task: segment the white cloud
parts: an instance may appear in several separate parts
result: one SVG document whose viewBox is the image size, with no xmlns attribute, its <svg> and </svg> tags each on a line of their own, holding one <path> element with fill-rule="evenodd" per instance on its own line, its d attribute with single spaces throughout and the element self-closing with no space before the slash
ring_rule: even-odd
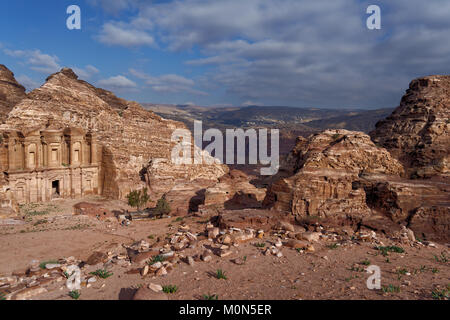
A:
<svg viewBox="0 0 450 320">
<path fill-rule="evenodd" d="M 267 104 L 284 104 L 299 106 L 337 107 L 391 107 L 396 105 L 411 79 L 424 75 L 450 73 L 450 19 L 450 2 L 435 0 L 424 1 L 416 0 L 377 1 L 382 10 L 382 29 L 375 31 L 367 30 L 365 23 L 367 6 L 373 3 L 367 0 L 324 0 L 320 1 L 300 0 L 236 0 L 218 1 L 196 0 L 180 0 L 161 2 L 143 2 L 138 6 L 136 15 L 127 21 L 113 23 L 125 30 L 135 30 L 151 37 L 151 44 L 165 49 L 178 51 L 195 49 L 201 56 L 185 62 L 192 67 L 208 65 L 208 70 L 196 84 L 201 88 L 226 92 L 224 99 L 231 101 L 261 101 Z M 175 91 L 157 77 L 153 86 L 154 91 Z M 127 45 L 126 41 L 117 41 L 117 44 Z M 135 44 L 143 41 L 133 40 Z"/>
<path fill-rule="evenodd" d="M 17 77 L 16 75 L 16 80 L 28 90 L 26 91 L 30 91 L 40 86 L 40 84 L 36 81 L 25 75 L 18 75 Z"/>
<path fill-rule="evenodd" d="M 39 50 L 16 50 L 4 49 L 4 53 L 12 57 L 22 59 L 26 65 L 30 65 L 30 69 L 39 72 L 46 74 L 53 73 L 59 71 L 61 67 L 58 62 L 59 58 L 54 55 L 52 56 L 48 54 L 43 53 Z"/>
<path fill-rule="evenodd" d="M 137 5 L 139 1 L 137 0 L 88 0 L 88 3 L 95 6 L 100 6 L 107 12 L 112 14 L 116 14 L 124 10 L 132 9 L 133 8 Z"/>
<path fill-rule="evenodd" d="M 98 85 L 110 90 L 115 91 L 135 91 L 137 88 L 137 84 L 131 80 L 121 75 L 117 75 L 119 76 L 114 76 L 109 78 L 100 80 L 98 81 Z"/>
<path fill-rule="evenodd" d="M 88 65 L 84 68 L 72 67 L 73 71 L 82 79 L 88 79 L 95 75 L 99 73 L 99 70 L 95 67 L 91 65 Z"/>
<path fill-rule="evenodd" d="M 157 76 L 155 77 L 134 69 L 130 69 L 129 73 L 140 80 L 144 80 L 145 84 L 149 86 L 153 90 L 157 92 L 166 93 L 177 93 L 184 92 L 195 95 L 206 96 L 208 95 L 208 93 L 194 88 L 195 84 L 194 80 L 186 78 L 182 76 L 174 74 L 168 74 Z"/>
<path fill-rule="evenodd" d="M 154 38 L 145 31 L 136 29 L 131 26 L 124 23 L 111 22 L 104 24 L 100 33 L 97 38 L 101 42 L 108 45 L 116 45 L 128 47 L 141 46 L 154 46 L 155 43 Z"/>
</svg>

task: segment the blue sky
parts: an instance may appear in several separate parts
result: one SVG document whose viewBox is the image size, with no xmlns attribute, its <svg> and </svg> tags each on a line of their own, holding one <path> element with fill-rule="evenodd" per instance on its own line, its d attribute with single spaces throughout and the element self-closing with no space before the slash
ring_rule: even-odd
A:
<svg viewBox="0 0 450 320">
<path fill-rule="evenodd" d="M 35 1 L 0 1 L 0 61 L 14 72 L 17 79 L 29 89 L 40 86 L 47 76 L 65 66 L 73 68 L 82 79 L 115 92 L 119 96 L 141 102 L 211 105 L 283 105 L 305 107 L 350 108 L 371 108 L 396 107 L 410 80 L 419 76 L 450 73 L 450 3 L 436 0 L 426 1 L 413 0 L 379 1 L 339 0 L 308 1 L 298 0 L 226 0 L 190 0 L 168 1 L 117 0 L 53 1 L 49 0 Z M 366 9 L 369 4 L 378 4 L 382 10 L 382 30 L 368 30 L 365 25 Z M 75 3 L 81 8 L 82 30 L 66 29 L 67 7 Z"/>
</svg>

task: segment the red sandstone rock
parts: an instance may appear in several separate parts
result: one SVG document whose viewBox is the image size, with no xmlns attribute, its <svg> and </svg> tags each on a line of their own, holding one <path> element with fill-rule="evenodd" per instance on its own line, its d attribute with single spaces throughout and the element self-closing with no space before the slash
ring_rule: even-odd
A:
<svg viewBox="0 0 450 320">
<path fill-rule="evenodd" d="M 0 124 L 6 120 L 7 116 L 16 104 L 26 97 L 25 88 L 17 82 L 15 78 L 13 73 L 7 68 L 3 65 L 0 65 Z"/>
<path fill-rule="evenodd" d="M 366 134 L 344 130 L 328 130 L 320 134 L 311 135 L 308 139 L 299 138 L 296 146 L 283 165 L 285 173 L 290 171 L 294 174 L 287 178 L 283 178 L 274 183 L 270 188 L 268 199 L 272 199 L 273 208 L 279 211 L 289 212 L 299 216 L 318 216 L 324 218 L 335 218 L 341 216 L 362 216 L 370 214 L 370 210 L 366 203 L 366 195 L 363 187 L 358 184 L 359 175 L 381 173 L 391 175 L 399 175 L 403 173 L 403 167 L 397 160 L 393 159 L 387 151 L 374 145 Z M 267 200 L 266 205 L 271 203 Z"/>
<path fill-rule="evenodd" d="M 427 177 L 438 174 L 449 177 L 450 171 L 450 76 L 430 76 L 421 78 L 412 81 L 398 108 L 388 118 L 377 123 L 376 130 L 370 133 L 374 142 L 386 148 L 406 166 L 409 176 Z"/>
<path fill-rule="evenodd" d="M 4 124 L 0 126 L 0 132 L 18 129 L 25 131 L 46 129 L 51 125 L 52 130 L 62 130 L 75 127 L 96 136 L 102 150 L 98 186 L 98 193 L 109 198 L 124 199 L 131 190 L 147 187 L 153 203 L 177 185 L 199 179 L 216 182 L 217 178 L 228 172 L 227 166 L 217 164 L 207 165 L 175 165 L 170 161 L 172 149 L 176 142 L 171 141 L 172 134 L 176 128 L 186 128 L 182 123 L 164 119 L 143 108 L 139 104 L 118 98 L 113 93 L 97 88 L 79 79 L 72 70 L 66 68 L 48 77 L 46 83 L 30 93 L 13 108 Z M 0 155 L 1 172 L 6 171 L 8 158 L 4 155 Z M 11 189 L 6 178 L 0 173 L 0 187 Z M 1 201 L 7 202 L 18 195 L 13 194 Z M 206 186 L 199 186 L 197 192 Z M 186 198 L 188 204 L 191 198 Z M 26 189 L 25 194 L 30 192 Z"/>
</svg>

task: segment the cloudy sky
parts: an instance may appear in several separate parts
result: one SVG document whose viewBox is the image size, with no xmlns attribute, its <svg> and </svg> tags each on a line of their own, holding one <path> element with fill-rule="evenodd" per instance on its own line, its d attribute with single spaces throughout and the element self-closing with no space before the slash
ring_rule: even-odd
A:
<svg viewBox="0 0 450 320">
<path fill-rule="evenodd" d="M 71 67 L 80 77 L 98 86 L 112 90 L 122 97 L 142 102 L 211 105 L 246 105 L 250 104 L 332 108 L 374 108 L 395 107 L 412 78 L 433 74 L 450 74 L 450 1 L 432 0 L 369 0 L 189 0 L 167 1 L 135 0 L 46 0 L 36 1 L 16 0 L 0 2 L 0 62 L 15 72 L 17 79 L 29 89 L 40 86 L 47 76 L 65 66 Z M 382 17 L 382 30 L 370 30 L 366 28 L 367 7 L 372 4 L 380 6 Z M 81 8 L 81 30 L 68 30 L 66 26 L 67 6 L 75 4 Z"/>
</svg>

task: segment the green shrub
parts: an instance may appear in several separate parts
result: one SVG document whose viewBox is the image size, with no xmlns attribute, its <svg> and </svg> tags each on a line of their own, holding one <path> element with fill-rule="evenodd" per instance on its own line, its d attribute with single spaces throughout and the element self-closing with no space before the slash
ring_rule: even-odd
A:
<svg viewBox="0 0 450 320">
<path fill-rule="evenodd" d="M 75 300 L 78 300 L 81 295 L 80 291 L 76 290 L 72 290 L 74 291 L 70 291 L 69 294 L 70 297 Z"/>
<path fill-rule="evenodd" d="M 161 215 L 169 214 L 171 212 L 171 208 L 164 196 L 160 199 L 159 199 L 155 208 L 155 210 L 156 214 Z"/>
<path fill-rule="evenodd" d="M 222 279 L 227 280 L 227 276 L 226 276 L 224 271 L 220 269 L 219 268 L 216 272 L 216 278 L 218 279 Z"/>
<path fill-rule="evenodd" d="M 94 272 L 89 273 L 91 274 L 100 277 L 100 278 L 105 279 L 113 275 L 113 273 L 108 271 L 105 269 L 99 269 Z"/>
<path fill-rule="evenodd" d="M 388 254 L 388 252 L 403 253 L 404 253 L 404 249 L 400 247 L 396 246 L 379 246 L 375 248 L 380 251 L 383 256 L 387 256 Z"/>
<path fill-rule="evenodd" d="M 400 287 L 392 285 L 393 284 L 389 284 L 389 286 L 382 286 L 382 291 L 385 293 L 399 293 L 400 291 Z"/>
<path fill-rule="evenodd" d="M 137 208 L 138 211 L 140 211 L 140 208 L 148 202 L 150 198 L 147 192 L 147 188 L 145 188 L 141 190 L 134 190 L 132 191 L 127 195 L 128 203 L 131 207 Z"/>
<path fill-rule="evenodd" d="M 177 292 L 178 288 L 176 285 L 169 285 L 167 286 L 163 286 L 163 292 L 166 293 L 170 294 L 175 293 Z"/>
</svg>

